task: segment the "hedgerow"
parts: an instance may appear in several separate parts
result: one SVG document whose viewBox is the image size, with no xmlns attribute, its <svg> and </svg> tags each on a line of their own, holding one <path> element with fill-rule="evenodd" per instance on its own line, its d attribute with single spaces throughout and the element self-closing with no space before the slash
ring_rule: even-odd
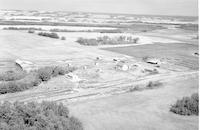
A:
<svg viewBox="0 0 200 130">
<path fill-rule="evenodd" d="M 120 36 L 112 38 L 111 38 L 107 36 L 102 36 L 104 37 L 99 37 L 95 39 L 95 38 L 88 39 L 84 38 L 78 38 L 77 42 L 82 45 L 92 46 L 103 45 L 110 45 L 125 44 L 137 44 L 139 40 L 138 36 L 137 38 L 134 38 L 130 36 Z"/>
<path fill-rule="evenodd" d="M 18 80 L 24 78 L 26 75 L 27 74 L 23 71 L 6 71 L 8 72 L 4 72 L 0 74 L 0 81 L 7 81 Z"/>
<path fill-rule="evenodd" d="M 43 36 L 52 38 L 59 39 L 59 37 L 57 33 L 51 33 L 43 32 L 39 32 L 38 34 L 39 36 Z"/>
<path fill-rule="evenodd" d="M 14 78 L 15 80 L 5 81 L 0 83 L 0 94 L 12 93 L 21 91 L 26 90 L 35 86 L 37 86 L 42 82 L 43 82 L 47 81 L 53 77 L 55 77 L 59 75 L 63 75 L 69 73 L 69 72 L 73 72 L 76 68 L 72 67 L 64 67 L 57 66 L 53 67 L 47 67 L 41 68 L 36 71 L 26 74 L 26 76 L 20 79 L 16 80 L 17 78 Z"/>
</svg>

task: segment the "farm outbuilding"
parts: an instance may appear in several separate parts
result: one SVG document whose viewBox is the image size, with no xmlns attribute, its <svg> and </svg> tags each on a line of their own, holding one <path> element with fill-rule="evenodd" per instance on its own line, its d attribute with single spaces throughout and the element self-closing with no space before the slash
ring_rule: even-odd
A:
<svg viewBox="0 0 200 130">
<path fill-rule="evenodd" d="M 146 61 L 146 63 L 155 64 L 161 64 L 161 61 L 159 59 L 155 58 L 147 58 Z"/>
<path fill-rule="evenodd" d="M 119 61 L 115 67 L 115 69 L 124 71 L 128 71 L 129 69 L 129 67 L 126 63 L 120 62 Z"/>
<path fill-rule="evenodd" d="M 15 61 L 16 65 L 18 65 L 23 71 L 30 72 L 30 71 L 38 69 L 37 66 L 32 63 L 32 62 L 18 59 L 16 60 Z"/>
</svg>

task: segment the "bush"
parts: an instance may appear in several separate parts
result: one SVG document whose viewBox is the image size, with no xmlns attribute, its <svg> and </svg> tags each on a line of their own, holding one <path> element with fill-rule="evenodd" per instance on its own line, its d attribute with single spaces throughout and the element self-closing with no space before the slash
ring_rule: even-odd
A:
<svg viewBox="0 0 200 130">
<path fill-rule="evenodd" d="M 176 113 L 176 114 L 185 115 L 198 115 L 199 113 L 199 97 L 198 93 L 193 93 L 191 97 L 184 97 L 180 100 L 177 100 L 176 104 L 172 105 L 170 109 L 170 111 Z"/>
<path fill-rule="evenodd" d="M 57 33 L 51 33 L 43 32 L 39 32 L 38 34 L 39 36 L 43 36 L 52 38 L 59 39 L 59 37 Z"/>
<path fill-rule="evenodd" d="M 155 82 L 150 81 L 147 85 L 146 88 L 151 89 L 156 88 L 162 86 L 162 83 L 158 81 L 153 81 Z"/>
<path fill-rule="evenodd" d="M 34 72 L 29 72 L 31 73 L 26 74 L 26 76 L 22 78 L 17 80 L 13 80 L 5 82 L 0 83 L 0 94 L 12 93 L 21 91 L 26 90 L 35 86 L 37 86 L 43 81 L 47 81 L 52 77 L 58 76 L 59 75 L 63 75 L 67 73 L 72 72 L 77 69 L 74 67 L 63 67 L 57 66 L 55 67 L 47 67 L 41 68 L 38 70 Z"/>
<path fill-rule="evenodd" d="M 122 33 L 123 31 L 119 29 L 108 29 L 110 30 L 104 29 L 95 29 L 97 30 L 93 30 L 92 32 L 96 32 L 105 33 Z"/>
<path fill-rule="evenodd" d="M 53 70 L 52 74 L 53 76 L 54 77 L 58 75 L 62 75 L 66 74 L 66 71 L 64 67 L 62 67 L 56 66 Z"/>
<path fill-rule="evenodd" d="M 41 80 L 37 77 L 37 73 L 31 73 L 29 74 L 25 77 L 22 79 L 16 81 L 12 81 L 4 82 L 0 83 L 0 94 L 12 93 L 25 90 L 31 88 L 35 86 L 38 86 L 41 82 Z"/>
<path fill-rule="evenodd" d="M 61 40 L 65 40 L 67 39 L 63 36 L 62 35 Z"/>
<path fill-rule="evenodd" d="M 81 44 L 82 45 L 93 46 L 97 46 L 98 44 L 97 40 L 95 39 L 90 39 L 78 38 L 77 42 Z"/>
<path fill-rule="evenodd" d="M 38 73 L 39 80 L 40 79 L 43 81 L 48 81 L 51 77 L 53 73 L 53 67 L 46 67 L 42 68 L 37 71 Z"/>
<path fill-rule="evenodd" d="M 0 76 L 0 81 L 9 81 L 18 80 L 24 78 L 26 75 L 27 74 L 23 71 L 6 71 L 8 72 L 1 73 Z"/>
<path fill-rule="evenodd" d="M 63 75 L 67 73 L 72 72 L 77 68 L 73 67 L 66 67 L 57 66 L 53 67 L 46 67 L 42 68 L 37 71 L 38 73 L 39 80 L 40 79 L 43 81 L 48 81 L 52 76 L 54 77 L 59 75 Z"/>
<path fill-rule="evenodd" d="M 32 30 L 28 30 L 28 33 L 34 33 L 36 31 Z"/>
<path fill-rule="evenodd" d="M 137 85 L 135 86 L 131 86 L 128 88 L 128 92 L 141 91 L 145 89 Z"/>
<path fill-rule="evenodd" d="M 69 116 L 69 111 L 67 107 L 65 107 L 62 103 L 58 104 L 54 102 L 49 102 L 43 101 L 42 103 L 30 102 L 31 103 L 13 102 L 15 103 L 5 102 L 1 104 L 0 105 L 0 129 L 3 130 L 83 130 L 83 128 L 82 124 L 77 118 Z"/>
</svg>

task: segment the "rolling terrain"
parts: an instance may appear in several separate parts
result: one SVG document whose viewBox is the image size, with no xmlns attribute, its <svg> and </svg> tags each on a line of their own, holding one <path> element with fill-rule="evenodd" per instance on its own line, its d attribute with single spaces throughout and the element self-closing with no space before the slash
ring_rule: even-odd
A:
<svg viewBox="0 0 200 130">
<path fill-rule="evenodd" d="M 143 30 L 136 33 L 134 27 L 138 21 L 130 21 L 126 19 L 120 24 L 115 24 L 122 19 L 102 15 L 99 21 L 98 26 L 95 25 L 95 29 L 123 28 L 124 32 L 120 33 L 79 32 L 58 32 L 58 36 L 65 36 L 67 40 L 55 39 L 36 35 L 39 31 L 32 33 L 28 33 L 28 30 L 0 30 L 0 72 L 15 70 L 21 70 L 14 62 L 18 59 L 32 62 L 35 66 L 39 67 L 61 65 L 70 65 L 78 68 L 72 73 L 80 78 L 80 81 L 74 81 L 65 75 L 54 77 L 47 82 L 43 82 L 39 86 L 20 92 L 4 94 L 0 94 L 0 101 L 26 101 L 24 102 L 36 101 L 40 102 L 44 100 L 61 102 L 69 107 L 71 114 L 79 118 L 86 130 L 162 130 L 198 130 L 198 116 L 183 116 L 174 114 L 169 111 L 171 105 L 184 96 L 190 96 L 193 92 L 198 92 L 199 86 L 199 57 L 197 54 L 199 50 L 198 39 L 194 38 L 199 33 L 195 30 L 190 31 L 176 28 L 176 26 L 188 23 L 188 21 L 178 20 L 174 22 L 166 23 L 163 16 L 162 24 L 154 18 L 149 18 L 149 16 L 145 19 L 141 17 L 142 22 L 139 26 L 143 26 L 144 23 L 151 27 L 147 32 Z M 106 35 L 110 37 L 119 36 L 135 36 L 141 38 L 137 44 L 125 45 L 84 46 L 76 42 L 78 37 L 91 38 L 95 38 Z M 79 22 L 69 23 L 69 19 L 65 19 L 64 23 L 69 24 L 56 27 L 61 29 L 65 28 L 78 31 L 92 29 L 91 23 L 86 22 L 87 27 L 81 25 L 81 17 L 73 19 L 80 20 L 79 26 L 74 26 Z M 144 57 L 152 57 L 162 61 L 161 64 L 151 64 L 144 61 Z M 7 16 L 7 20 L 14 24 L 15 22 L 26 23 L 30 22 L 28 18 L 24 21 L 19 17 L 14 20 L 8 19 L 12 16 Z M 46 25 L 43 26 L 35 24 L 34 27 L 43 27 L 47 33 L 57 26 Z M 147 88 L 149 82 L 162 83 L 157 87 Z M 45 19 L 34 17 L 39 20 L 38 24 L 45 23 Z M 152 30 L 152 25 L 163 26 Z M 72 17 L 81 14 L 68 14 Z M 93 18 L 84 18 L 89 21 Z M 1 21 L 0 24 L 5 24 L 5 21 Z M 46 16 L 42 12 L 41 17 Z M 49 18 L 46 23 L 51 22 Z M 58 23 L 62 18 L 58 18 Z M 111 20 L 115 23 L 107 22 Z"/>
</svg>

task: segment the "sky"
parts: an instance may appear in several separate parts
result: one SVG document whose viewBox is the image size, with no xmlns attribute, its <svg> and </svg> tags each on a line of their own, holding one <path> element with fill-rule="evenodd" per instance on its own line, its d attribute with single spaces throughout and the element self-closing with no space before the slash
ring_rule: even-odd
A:
<svg viewBox="0 0 200 130">
<path fill-rule="evenodd" d="M 173 15 L 194 16 L 198 16 L 198 0 L 0 0 L 0 9 L 10 9 L 31 10 L 35 10 L 56 11 L 71 11 L 94 12 L 113 13 L 137 14 L 158 15 Z"/>
</svg>

